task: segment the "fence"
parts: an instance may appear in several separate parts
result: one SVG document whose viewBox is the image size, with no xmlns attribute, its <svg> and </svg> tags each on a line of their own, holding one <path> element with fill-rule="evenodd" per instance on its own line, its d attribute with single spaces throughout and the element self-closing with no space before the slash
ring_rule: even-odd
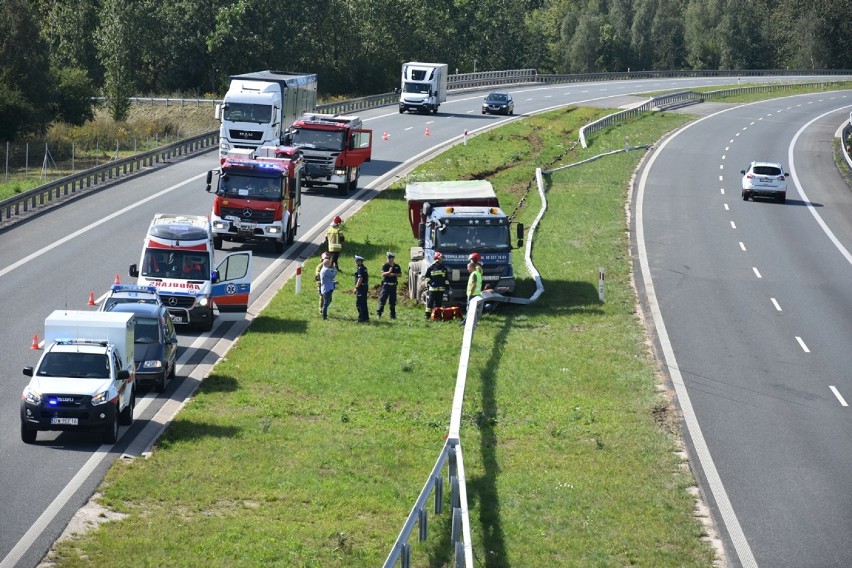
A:
<svg viewBox="0 0 852 568">
<path fill-rule="evenodd" d="M 111 162 L 56 180 L 0 202 L 0 226 L 14 217 L 22 216 L 37 209 L 53 205 L 66 198 L 80 194 L 94 187 L 111 181 L 119 177 L 138 172 L 145 168 L 170 161 L 175 158 L 182 157 L 204 151 L 218 144 L 218 132 L 213 132 L 200 135 L 167 145 L 154 150 Z"/>
</svg>

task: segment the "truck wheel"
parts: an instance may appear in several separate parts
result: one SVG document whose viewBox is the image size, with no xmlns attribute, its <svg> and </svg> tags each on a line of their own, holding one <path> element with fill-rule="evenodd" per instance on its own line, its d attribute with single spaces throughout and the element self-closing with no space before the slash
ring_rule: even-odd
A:
<svg viewBox="0 0 852 568">
<path fill-rule="evenodd" d="M 343 196 L 347 196 L 349 191 L 350 183 L 348 181 L 338 185 L 338 195 Z"/>
<path fill-rule="evenodd" d="M 402 114 L 405 112 L 405 108 L 401 106 L 399 108 L 399 113 Z"/>
<path fill-rule="evenodd" d="M 30 444 L 35 443 L 37 434 L 37 430 L 30 428 L 25 424 L 21 422 L 21 436 L 22 442 L 26 444 Z"/>
<path fill-rule="evenodd" d="M 287 235 L 282 235 L 281 239 L 277 239 L 273 241 L 274 252 L 278 254 L 282 254 L 284 252 L 287 239 Z"/>
<path fill-rule="evenodd" d="M 127 426 L 131 425 L 133 421 L 133 414 L 135 406 L 135 402 L 136 394 L 134 389 L 131 394 L 130 400 L 128 404 L 119 414 L 118 422 L 122 425 Z"/>
<path fill-rule="evenodd" d="M 118 418 L 117 416 L 114 416 L 109 424 L 105 428 L 102 439 L 104 443 L 113 444 L 117 442 L 119 429 Z"/>
<path fill-rule="evenodd" d="M 213 245 L 215 250 L 221 250 L 223 246 L 223 238 L 219 236 L 214 236 L 213 239 Z"/>
<path fill-rule="evenodd" d="M 350 182 L 348 190 L 351 194 L 357 191 L 358 181 L 359 183 L 360 172 L 356 170 L 355 178 Z"/>
</svg>

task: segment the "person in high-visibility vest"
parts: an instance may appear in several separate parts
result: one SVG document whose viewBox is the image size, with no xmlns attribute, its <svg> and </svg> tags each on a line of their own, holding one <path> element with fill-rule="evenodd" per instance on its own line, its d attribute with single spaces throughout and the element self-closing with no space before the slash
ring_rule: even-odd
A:
<svg viewBox="0 0 852 568">
<path fill-rule="evenodd" d="M 443 303 L 444 294 L 449 286 L 449 275 L 447 269 L 443 263 L 442 255 L 439 251 L 434 253 L 434 262 L 428 267 L 424 276 L 428 289 L 427 305 L 425 315 L 426 319 L 430 319 L 433 309 L 437 307 L 442 307 Z"/>
<path fill-rule="evenodd" d="M 328 247 L 328 251 L 331 256 L 331 261 L 334 268 L 339 270 L 338 261 L 339 256 L 342 250 L 342 246 L 344 241 L 344 237 L 341 233 L 340 225 L 342 224 L 342 220 L 339 216 L 335 216 L 330 227 L 328 228 L 326 236 Z"/>
<path fill-rule="evenodd" d="M 478 253 L 472 253 L 469 257 L 469 262 L 467 266 L 470 275 L 468 281 L 466 293 L 467 300 L 466 304 L 465 315 L 461 321 L 462 325 L 465 321 L 467 312 L 473 299 L 481 294 L 483 283 L 483 275 L 482 271 L 481 258 Z"/>
</svg>

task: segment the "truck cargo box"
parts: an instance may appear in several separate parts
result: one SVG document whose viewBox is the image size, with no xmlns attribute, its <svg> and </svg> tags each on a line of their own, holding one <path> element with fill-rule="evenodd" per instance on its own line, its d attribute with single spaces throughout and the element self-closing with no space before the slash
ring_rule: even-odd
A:
<svg viewBox="0 0 852 568">
<path fill-rule="evenodd" d="M 405 198 L 409 207 L 409 219 L 413 235 L 418 238 L 423 204 L 428 203 L 434 206 L 474 206 L 499 207 L 499 201 L 490 182 L 483 180 L 460 180 L 459 181 L 413 182 L 406 185 Z"/>
<path fill-rule="evenodd" d="M 105 340 L 116 347 L 123 360 L 132 364 L 134 360 L 134 344 L 135 316 L 129 313 L 99 312 L 76 310 L 55 310 L 45 320 L 45 346 L 62 339 L 76 339 Z"/>
</svg>

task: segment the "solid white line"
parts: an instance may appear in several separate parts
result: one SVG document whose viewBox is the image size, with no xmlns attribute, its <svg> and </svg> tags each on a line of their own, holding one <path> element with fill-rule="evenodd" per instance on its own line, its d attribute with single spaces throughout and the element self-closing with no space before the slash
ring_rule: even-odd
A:
<svg viewBox="0 0 852 568">
<path fill-rule="evenodd" d="M 0 278 L 30 261 L 70 241 L 75 238 L 92 230 L 118 217 L 131 210 L 136 208 L 141 204 L 149 202 L 199 179 L 203 178 L 207 175 L 206 172 L 183 181 L 146 198 L 140 200 L 131 205 L 113 213 L 64 237 L 8 266 L 0 271 Z"/>
<path fill-rule="evenodd" d="M 842 406 L 847 407 L 848 405 L 844 398 L 835 387 L 836 386 L 830 385 L 829 387 Z"/>
<path fill-rule="evenodd" d="M 783 311 L 779 304 L 775 298 L 770 298 L 771 301 L 777 311 Z"/>
<path fill-rule="evenodd" d="M 754 557 L 723 484 L 704 438 L 676 359 L 659 306 L 650 269 L 644 236 L 644 191 L 650 171 L 657 158 L 669 143 L 686 130 L 710 118 L 740 107 L 736 106 L 707 116 L 687 125 L 662 142 L 651 156 L 642 172 L 637 190 L 636 213 L 636 225 L 638 256 L 649 306 L 668 370 L 680 404 L 684 421 L 695 449 L 700 464 L 717 505 L 723 522 L 730 536 L 736 554 L 743 568 L 757 567 Z"/>
<path fill-rule="evenodd" d="M 761 279 L 762 277 L 760 273 L 756 267 L 753 267 L 754 274 L 755 274 L 758 279 Z"/>
<path fill-rule="evenodd" d="M 795 338 L 805 353 L 810 353 L 810 351 L 804 342 L 801 337 L 797 336 Z"/>
</svg>

